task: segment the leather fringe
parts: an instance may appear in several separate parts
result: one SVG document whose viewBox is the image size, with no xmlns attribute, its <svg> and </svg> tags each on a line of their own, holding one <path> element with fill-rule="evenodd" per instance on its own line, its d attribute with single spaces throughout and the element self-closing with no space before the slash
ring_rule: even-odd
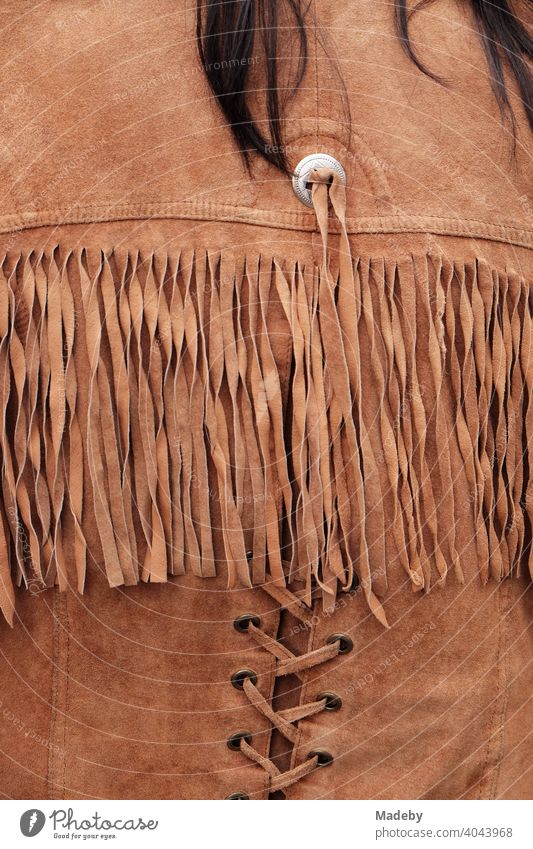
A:
<svg viewBox="0 0 533 849">
<path fill-rule="evenodd" d="M 450 568 L 462 580 L 461 554 L 456 531 L 460 516 L 470 515 L 481 580 L 519 574 L 524 562 L 532 573 L 531 532 L 533 516 L 533 344 L 531 287 L 514 273 L 500 273 L 481 262 L 453 263 L 441 256 L 409 257 L 399 262 L 359 258 L 350 268 L 352 292 L 339 282 L 347 267 L 330 270 L 251 255 L 239 261 L 205 251 L 172 256 L 161 253 L 62 251 L 58 248 L 43 253 L 4 257 L 0 267 L 0 445 L 2 468 L 0 539 L 0 606 L 8 622 L 14 622 L 14 584 L 84 588 L 89 557 L 87 528 L 96 526 L 110 586 L 166 581 L 168 575 L 213 576 L 224 562 L 230 585 L 284 584 L 295 577 L 305 578 L 307 599 L 315 582 L 322 587 L 326 607 L 333 606 L 338 589 L 350 589 L 356 574 L 372 612 L 386 625 L 382 601 L 392 560 L 396 558 L 415 592 L 444 581 Z M 290 371 L 284 378 L 270 340 L 277 333 L 286 334 Z M 274 323 L 271 304 L 281 307 Z"/>
</svg>

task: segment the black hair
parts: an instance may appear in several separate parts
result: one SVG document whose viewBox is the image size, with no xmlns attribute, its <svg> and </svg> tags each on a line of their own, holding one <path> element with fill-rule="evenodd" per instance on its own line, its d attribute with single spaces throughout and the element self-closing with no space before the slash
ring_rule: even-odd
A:
<svg viewBox="0 0 533 849">
<path fill-rule="evenodd" d="M 283 143 L 281 119 L 287 102 L 298 90 L 307 67 L 308 47 L 306 20 L 309 13 L 310 0 L 197 0 L 197 40 L 200 57 L 209 84 L 231 129 L 235 140 L 247 164 L 250 160 L 250 153 L 255 152 L 282 171 L 288 174 L 289 168 Z M 529 124 L 533 130 L 533 74 L 528 64 L 533 58 L 533 38 L 507 0 L 464 0 L 470 5 L 488 63 L 491 83 L 502 113 L 514 121 L 505 78 L 505 68 L 512 73 L 517 83 Z M 406 54 L 421 72 L 441 83 L 446 82 L 428 68 L 415 50 L 410 39 L 409 24 L 412 14 L 435 0 L 421 0 L 412 8 L 408 0 L 395 0 L 396 31 Z M 259 52 L 266 60 L 265 92 L 268 121 L 268 133 L 261 129 L 251 113 L 248 95 L 249 71 Z M 279 36 L 281 32 L 297 42 L 297 62 L 291 78 L 280 85 L 277 56 Z M 520 0 L 531 20 L 533 0 Z"/>
</svg>

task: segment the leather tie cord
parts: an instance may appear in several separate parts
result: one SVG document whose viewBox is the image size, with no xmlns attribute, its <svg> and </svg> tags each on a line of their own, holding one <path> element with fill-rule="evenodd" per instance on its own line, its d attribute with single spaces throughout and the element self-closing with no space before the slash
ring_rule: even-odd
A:
<svg viewBox="0 0 533 849">
<path fill-rule="evenodd" d="M 333 659 L 339 655 L 340 642 L 329 643 L 317 649 L 296 656 L 278 640 L 271 637 L 259 627 L 250 622 L 247 632 L 257 644 L 270 653 L 276 660 L 274 674 L 275 678 L 293 674 L 298 675 L 303 672 Z M 243 690 L 249 701 L 286 739 L 295 745 L 298 737 L 298 730 L 295 723 L 326 710 L 327 702 L 326 698 L 278 711 L 274 710 L 271 704 L 263 695 L 251 679 L 247 677 L 243 684 Z M 300 764 L 285 772 L 281 772 L 271 759 L 262 755 L 242 737 L 238 748 L 245 756 L 263 768 L 269 777 L 269 792 L 280 791 L 294 784 L 318 768 L 318 755 L 309 756 Z M 311 613 L 296 595 L 285 589 L 281 590 L 273 586 L 265 585 L 263 589 L 279 602 L 282 609 L 287 609 L 303 623 L 311 625 Z"/>
</svg>

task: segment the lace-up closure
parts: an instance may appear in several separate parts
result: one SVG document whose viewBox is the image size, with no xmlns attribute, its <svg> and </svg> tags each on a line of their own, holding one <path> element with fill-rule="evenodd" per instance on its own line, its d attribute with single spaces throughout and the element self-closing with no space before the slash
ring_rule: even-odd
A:
<svg viewBox="0 0 533 849">
<path fill-rule="evenodd" d="M 326 157 L 328 167 L 314 167 L 305 177 L 306 202 L 314 208 L 322 240 L 323 252 L 322 286 L 324 316 L 329 315 L 334 328 L 339 305 L 335 302 L 335 283 L 329 268 L 328 245 L 328 218 L 330 202 L 340 227 L 339 273 L 341 278 L 342 308 L 353 312 L 353 270 L 345 217 L 346 203 L 344 186 L 345 178 L 332 165 L 336 161 Z M 234 626 L 240 633 L 247 635 L 276 659 L 275 678 L 292 675 L 300 677 L 303 672 L 351 651 L 354 644 L 349 636 L 336 633 L 327 638 L 323 646 L 297 656 L 280 641 L 267 635 L 256 615 L 245 613 L 235 621 Z M 341 698 L 331 693 L 320 693 L 316 700 L 294 707 L 276 710 L 257 688 L 257 677 L 253 671 L 244 669 L 233 674 L 231 681 L 233 686 L 243 691 L 251 704 L 294 746 L 299 734 L 296 723 L 326 710 L 338 710 L 342 704 Z M 300 780 L 318 768 L 323 768 L 333 763 L 333 756 L 328 752 L 317 750 L 310 751 L 305 761 L 292 769 L 282 773 L 271 758 L 262 756 L 252 745 L 251 735 L 247 732 L 240 732 L 231 737 L 228 744 L 262 767 L 269 776 L 269 789 L 271 793 L 279 792 Z M 344 422 L 352 424 L 347 429 L 353 438 L 352 453 L 357 454 L 357 437 L 352 418 L 352 399 L 347 362 L 336 362 L 338 366 L 332 370 L 332 380 L 336 385 L 340 406 L 337 412 L 344 414 Z M 310 609 L 297 595 L 272 583 L 263 587 L 280 605 L 307 626 L 311 625 Z M 325 580 L 318 580 L 325 603 L 325 609 L 332 610 L 340 572 L 334 568 Z M 374 594 L 367 591 L 366 595 L 374 612 L 386 623 Z M 304 594 L 307 604 L 311 604 L 312 580 L 309 573 Z M 353 581 L 353 565 L 346 581 L 346 586 Z M 292 573 L 292 564 L 284 564 L 290 577 Z M 253 551 L 246 551 L 247 560 L 253 559 Z M 334 556 L 328 562 L 331 568 L 334 561 Z M 332 517 L 326 517 L 330 525 Z"/>
<path fill-rule="evenodd" d="M 288 675 L 300 676 L 305 671 L 333 659 L 346 651 L 346 644 L 353 645 L 349 638 L 341 634 L 332 635 L 323 646 L 298 656 L 294 654 L 278 640 L 270 636 L 255 623 L 255 617 L 248 616 L 248 627 L 242 632 L 248 635 L 260 646 L 274 656 L 277 661 L 274 674 L 276 678 Z M 251 704 L 294 746 L 298 736 L 297 722 L 331 708 L 332 700 L 337 699 L 340 707 L 341 700 L 332 693 L 324 693 L 316 700 L 290 708 L 276 711 L 258 689 L 256 675 L 247 670 L 242 670 L 232 677 L 232 684 L 238 675 L 238 689 L 242 689 Z M 263 756 L 253 747 L 249 733 L 232 736 L 232 741 L 239 736 L 239 745 L 231 745 L 265 770 L 270 778 L 269 788 L 271 792 L 278 792 L 290 786 L 315 770 L 333 763 L 333 757 L 330 753 L 319 751 L 311 752 L 303 763 L 288 771 L 282 773 L 271 759 Z M 311 626 L 311 613 L 298 596 L 288 590 L 273 586 L 264 586 L 265 590 L 286 610 L 307 626 Z"/>
</svg>

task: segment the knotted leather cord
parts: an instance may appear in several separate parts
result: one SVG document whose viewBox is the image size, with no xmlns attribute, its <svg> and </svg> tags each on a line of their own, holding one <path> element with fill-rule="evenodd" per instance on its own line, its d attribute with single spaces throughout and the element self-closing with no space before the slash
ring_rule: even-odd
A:
<svg viewBox="0 0 533 849">
<path fill-rule="evenodd" d="M 340 650 L 340 642 L 335 642 L 297 656 L 293 653 L 278 640 L 268 635 L 259 627 L 250 622 L 247 631 L 260 646 L 270 652 L 277 660 L 274 674 L 275 678 L 293 674 L 298 675 L 302 672 L 337 657 Z M 298 729 L 294 723 L 319 713 L 325 709 L 327 704 L 326 698 L 276 712 L 249 677 L 243 681 L 243 690 L 253 707 L 263 714 L 283 736 L 293 744 L 297 743 Z M 318 756 L 308 758 L 302 763 L 290 770 L 281 772 L 271 759 L 262 755 L 244 739 L 240 739 L 240 752 L 263 768 L 270 777 L 269 792 L 282 790 L 297 782 L 316 769 L 318 765 Z M 272 585 L 265 585 L 264 589 L 279 603 L 281 608 L 289 611 L 301 621 L 307 624 L 311 624 L 311 614 L 297 595 L 285 588 L 279 588 Z"/>
<path fill-rule="evenodd" d="M 337 497 L 332 497 L 328 457 L 328 473 L 323 479 L 323 487 L 329 491 L 329 498 L 324 496 L 324 513 L 330 552 L 328 573 L 322 579 L 316 566 L 314 576 L 322 589 L 325 609 L 333 609 L 339 580 L 346 590 L 354 578 L 354 562 L 358 563 L 360 582 L 370 609 L 382 624 L 388 627 L 387 619 L 381 603 L 373 591 L 368 542 L 366 528 L 365 481 L 378 478 L 378 466 L 362 416 L 361 367 L 359 351 L 359 321 L 362 311 L 362 292 L 356 279 L 346 223 L 346 191 L 340 177 L 334 169 L 314 169 L 307 180 L 312 186 L 312 201 L 322 239 L 322 266 L 318 298 L 320 323 L 324 354 L 329 365 L 327 375 L 330 386 L 327 396 L 332 427 L 327 441 L 322 448 L 322 457 L 331 453 Z M 330 202 L 340 227 L 337 279 L 332 276 L 328 251 L 328 218 Z M 360 527 L 359 544 L 354 548 L 352 502 L 357 504 Z M 341 550 L 351 553 L 348 560 L 343 562 Z M 338 435 L 331 439 L 331 433 Z"/>
</svg>

